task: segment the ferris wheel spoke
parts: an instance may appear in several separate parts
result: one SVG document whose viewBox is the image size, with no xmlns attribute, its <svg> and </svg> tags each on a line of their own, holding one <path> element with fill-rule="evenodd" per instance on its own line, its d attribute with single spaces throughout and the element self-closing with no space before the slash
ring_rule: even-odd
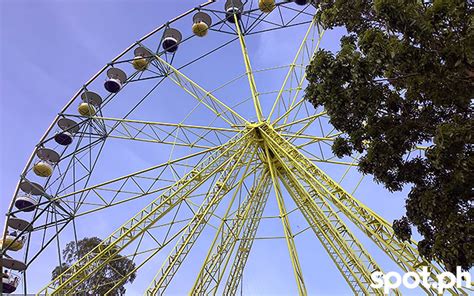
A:
<svg viewBox="0 0 474 296">
<path fill-rule="evenodd" d="M 271 186 L 269 180 L 266 191 L 262 194 L 257 206 L 250 212 L 243 228 L 242 234 L 239 239 L 240 242 L 237 248 L 236 254 L 233 260 L 231 268 L 224 288 L 223 295 L 235 295 L 243 274 L 244 269 L 253 244 L 256 236 L 257 230 L 262 218 L 264 209 L 267 202 Z"/>
<path fill-rule="evenodd" d="M 141 268 L 163 249 L 165 247 L 176 239 L 186 229 L 186 225 L 173 233 L 172 232 L 173 226 L 183 222 L 183 221 L 176 220 L 181 205 L 179 205 L 178 209 L 175 213 L 171 222 L 151 227 L 137 237 L 138 242 L 131 252 L 118 258 L 122 258 L 124 257 L 134 261 L 140 256 L 141 257 L 146 256 L 141 263 L 137 265 L 126 274 L 122 274 L 119 279 L 102 283 L 109 287 L 109 290 L 104 295 L 109 295 L 115 291 L 115 289 L 123 285 L 129 278 L 133 274 Z M 151 232 L 152 229 L 160 228 L 163 227 L 168 227 L 167 234 L 161 239 Z M 147 234 L 149 239 L 151 238 L 150 242 L 144 242 L 146 241 L 145 237 Z M 150 244 L 157 246 L 150 248 Z M 187 221 L 193 219 L 191 218 L 185 220 Z"/>
<path fill-rule="evenodd" d="M 312 148 L 312 145 L 318 144 L 320 151 L 322 146 L 321 145 L 321 144 L 325 144 L 329 146 L 332 146 L 332 142 L 336 139 L 332 137 L 321 137 L 309 138 L 301 137 L 298 135 L 289 135 L 288 137 L 284 137 L 287 139 L 291 142 L 298 148 L 306 152 L 308 151 L 306 150 Z M 295 141 L 295 139 L 304 139 L 304 141 Z M 321 154 L 322 158 L 325 159 L 325 158 L 323 154 L 321 150 Z"/>
<path fill-rule="evenodd" d="M 358 165 L 359 158 L 358 154 L 357 156 L 352 155 L 345 157 L 341 159 L 334 155 L 330 154 L 329 156 L 325 156 L 323 150 L 322 152 L 322 147 L 325 146 L 331 150 L 331 141 L 318 141 L 316 142 L 310 141 L 302 143 L 293 143 L 296 148 L 300 149 L 300 151 L 304 153 L 307 157 L 315 160 L 315 162 L 323 162 L 332 163 L 339 164 L 337 163 L 344 164 L 348 164 L 348 161 L 352 165 Z M 319 155 L 316 155 L 315 152 L 319 147 Z M 317 148 L 313 146 L 318 145 Z"/>
<path fill-rule="evenodd" d="M 319 162 L 321 163 L 325 163 L 337 165 L 342 165 L 352 167 L 352 166 L 356 166 L 358 165 L 357 162 L 353 161 L 352 162 L 348 161 L 342 161 L 330 159 L 324 159 L 317 157 L 307 157 L 308 159 L 309 160 L 315 163 Z"/>
<path fill-rule="evenodd" d="M 439 267 L 425 260 L 419 255 L 415 241 L 402 242 L 397 238 L 390 224 L 385 220 L 344 190 L 337 182 L 333 180 L 324 172 L 310 161 L 290 143 L 269 127 L 266 127 L 264 132 L 266 138 L 279 152 L 282 157 L 286 158 L 286 162 L 292 165 L 295 171 L 301 174 L 302 178 L 306 179 L 310 185 L 315 190 L 331 203 L 359 228 L 384 252 L 398 265 L 405 271 L 421 271 L 423 266 L 429 266 L 432 271 L 430 276 L 432 281 L 436 281 L 438 274 L 442 272 Z M 447 291 L 455 296 L 459 292 L 452 288 Z M 423 287 L 427 293 L 437 292 L 434 288 L 427 289 Z"/>
<path fill-rule="evenodd" d="M 50 188 L 53 183 L 57 182 L 60 184 L 56 187 L 59 188 L 64 181 L 65 176 L 60 175 L 56 180 L 49 182 L 50 185 L 45 188 L 55 193 L 47 194 L 45 191 L 40 195 L 46 199 L 39 202 L 34 212 L 34 216 L 30 223 L 35 225 L 32 232 L 42 231 L 41 245 L 30 248 L 29 243 L 25 254 L 25 262 L 29 267 L 39 256 L 54 240 L 58 239 L 60 234 L 64 231 L 71 221 L 74 222 L 73 209 L 68 205 L 55 200 L 56 192 L 54 188 Z M 75 154 L 70 159 L 67 165 L 69 167 L 75 163 L 76 156 Z M 90 173 L 86 173 L 82 178 L 86 185 L 90 177 Z M 92 157 L 89 152 L 88 156 L 91 160 L 90 167 L 94 168 L 96 161 L 92 161 Z M 59 220 L 53 221 L 52 218 L 54 214 L 58 214 L 62 217 Z M 51 232 L 46 230 L 53 227 L 57 228 L 56 231 Z M 12 211 L 10 215 L 14 216 L 19 210 L 17 211 Z M 81 141 L 79 140 L 77 145 L 79 146 Z M 28 236 L 29 241 L 32 236 Z M 56 227 L 60 225 L 59 229 Z"/>
<path fill-rule="evenodd" d="M 232 218 L 230 214 L 231 203 L 216 233 L 208 253 L 192 289 L 189 294 L 196 295 L 206 295 L 216 293 L 229 261 L 232 252 L 235 246 L 246 221 L 255 215 L 255 212 L 265 205 L 269 192 L 270 185 L 268 172 L 260 172 L 260 178 L 254 180 L 257 181 L 247 194 L 247 195 Z"/>
<path fill-rule="evenodd" d="M 275 154 L 284 170 L 279 176 L 301 212 L 331 258 L 355 294 L 370 294 L 383 295 L 383 293 L 377 289 L 371 288 L 371 273 L 375 271 L 382 271 L 379 267 L 346 225 L 338 216 L 329 204 L 323 199 L 319 197 L 319 193 L 311 189 L 308 185 L 304 186 L 304 180 L 299 179 L 291 171 L 283 159 Z"/>
<path fill-rule="evenodd" d="M 241 115 L 214 96 L 211 92 L 207 91 L 202 87 L 182 73 L 182 72 L 174 67 L 169 63 L 158 55 L 153 55 L 159 65 L 166 71 L 166 76 L 173 82 L 187 93 L 193 97 L 220 118 L 232 126 L 248 122 Z"/>
<path fill-rule="evenodd" d="M 227 141 L 240 131 L 239 130 L 230 128 L 222 128 L 209 126 L 195 125 L 180 123 L 174 123 L 158 122 L 139 120 L 114 118 L 100 117 L 92 117 L 92 119 L 102 121 L 106 127 L 110 127 L 108 133 L 104 135 L 108 138 L 138 141 L 196 148 L 202 148 L 206 149 L 214 147 Z M 103 135 L 97 134 L 93 136 L 101 137 Z"/>
<path fill-rule="evenodd" d="M 266 162 L 269 169 L 272 182 L 279 210 L 281 222 L 282 222 L 289 253 L 298 290 L 299 295 L 307 295 L 307 291 L 304 282 L 303 274 L 301 268 L 293 235 L 288 217 L 288 213 L 286 209 L 280 186 L 279 180 L 277 176 L 277 167 L 275 163 L 275 159 L 267 144 L 263 150 L 265 150 Z"/>
<path fill-rule="evenodd" d="M 288 123 L 275 126 L 275 130 L 281 131 L 285 131 L 287 133 L 291 132 L 292 133 L 298 133 L 296 132 L 287 131 L 289 130 L 287 129 L 295 125 L 299 125 L 304 124 L 303 126 L 308 126 L 320 117 L 324 117 L 328 114 L 324 111 L 317 114 L 315 114 L 302 118 L 292 121 Z"/>
<path fill-rule="evenodd" d="M 297 139 L 303 141 L 296 144 L 294 145 L 300 148 L 306 147 L 310 145 L 323 142 L 323 143 L 332 142 L 335 140 L 335 136 L 327 137 L 329 136 L 315 136 L 307 134 L 299 133 L 291 133 L 283 132 L 280 134 L 288 140 L 292 142 Z"/>
<path fill-rule="evenodd" d="M 302 97 L 297 101 L 298 94 L 295 94 L 291 103 L 288 103 L 288 108 L 282 108 L 286 111 L 275 121 L 275 123 L 280 122 L 282 119 L 283 121 L 282 125 L 286 125 L 289 121 L 290 126 L 301 119 L 303 115 L 299 115 L 302 113 L 302 110 L 306 111 L 306 114 L 304 118 L 310 117 L 314 110 L 309 111 L 307 107 L 308 103 L 306 99 Z M 298 92 L 303 88 L 299 86 L 295 88 L 295 92 Z"/>
<path fill-rule="evenodd" d="M 249 85 L 252 95 L 254 106 L 258 121 L 262 121 L 263 116 L 259 99 L 259 95 L 257 90 L 253 72 L 250 61 L 243 33 L 241 27 L 241 22 L 235 13 L 233 16 L 236 27 L 237 32 L 239 39 L 242 53 L 246 70 L 246 74 L 248 79 Z"/>
<path fill-rule="evenodd" d="M 244 148 L 244 152 L 239 155 L 235 163 L 229 163 L 227 167 L 223 172 L 218 180 L 208 194 L 192 220 L 190 221 L 186 230 L 181 237 L 155 276 L 147 290 L 146 295 L 162 295 L 170 283 L 193 246 L 207 224 L 210 217 L 217 207 L 225 195 L 232 191 L 235 187 L 240 188 L 249 172 L 256 151 L 255 147 L 252 153 L 247 153 L 250 143 Z M 241 166 L 239 168 L 239 163 L 243 161 L 246 165 L 241 180 L 237 180 Z M 238 191 L 237 189 L 231 199 L 228 210 L 229 210 L 233 202 Z"/>
<path fill-rule="evenodd" d="M 314 136 L 309 134 L 305 134 L 299 131 L 295 132 L 285 132 L 279 133 L 283 136 L 290 142 L 293 143 L 296 148 L 305 153 L 309 160 L 316 163 L 318 162 L 355 167 L 357 166 L 361 155 L 350 155 L 341 160 L 336 156 L 331 154 L 331 157 L 324 157 L 324 154 L 321 150 L 320 156 L 316 155 L 314 145 L 320 145 L 322 144 L 331 147 L 333 142 L 337 137 L 342 135 L 344 133 L 331 131 L 328 133 L 323 133 L 323 137 Z M 406 158 L 423 156 L 427 148 L 423 146 L 416 146 L 407 153 Z M 304 140 L 297 143 L 295 140 Z"/>
<path fill-rule="evenodd" d="M 295 144 L 295 139 L 301 139 L 304 134 L 306 130 L 308 130 L 315 121 L 317 121 L 320 129 L 320 134 L 322 138 L 325 138 L 329 140 L 317 141 L 310 140 L 305 143 L 297 145 L 298 149 L 299 148 L 315 143 L 317 144 L 321 150 L 321 143 L 327 143 L 327 141 L 332 142 L 338 136 L 342 135 L 342 133 L 333 128 L 329 132 L 325 132 L 323 128 L 322 119 L 326 119 L 324 115 L 318 115 L 321 114 L 325 114 L 325 111 L 314 116 L 310 116 L 305 118 L 305 120 L 299 120 L 298 125 L 294 124 L 284 128 L 285 133 L 290 134 L 287 139 L 291 142 Z M 295 131 L 291 131 L 291 128 L 299 128 Z"/>
<path fill-rule="evenodd" d="M 71 293 L 75 288 L 94 274 L 94 272 L 106 265 L 109 259 L 111 254 L 117 254 L 123 249 L 135 240 L 138 236 L 151 227 L 161 218 L 174 208 L 212 176 L 228 167 L 228 164 L 237 162 L 237 158 L 244 152 L 243 148 L 248 147 L 244 145 L 247 134 L 231 141 L 217 153 L 215 153 L 199 164 L 190 172 L 177 182 L 169 189 L 160 195 L 141 211 L 104 240 L 95 248 L 89 253 L 84 256 L 45 287 L 44 287 L 40 293 Z"/>
<path fill-rule="evenodd" d="M 259 8 L 251 9 L 242 15 L 247 17 L 247 21 L 244 28 L 244 32 L 247 34 L 255 34 L 267 31 L 301 25 L 310 23 L 315 13 L 305 10 L 309 9 L 310 4 L 301 10 L 296 10 L 290 7 L 286 1 L 284 2 L 275 3 L 276 7 L 274 11 L 279 14 L 276 21 L 270 20 L 270 13 L 263 13 Z M 264 24 L 263 28 L 259 30 L 259 24 Z M 254 13 L 258 11 L 258 14 Z"/>
<path fill-rule="evenodd" d="M 296 107 L 294 107 L 306 78 L 305 68 L 310 61 L 314 54 L 318 49 L 324 33 L 324 30 L 320 30 L 319 26 L 316 21 L 316 17 L 313 17 L 313 19 L 309 26 L 293 61 L 290 66 L 276 99 L 268 116 L 268 121 L 277 124 L 283 119 L 285 124 L 290 114 Z M 295 90 L 288 93 L 286 98 L 284 98 L 285 92 L 286 89 Z M 277 118 L 272 121 L 274 114 Z"/>
</svg>

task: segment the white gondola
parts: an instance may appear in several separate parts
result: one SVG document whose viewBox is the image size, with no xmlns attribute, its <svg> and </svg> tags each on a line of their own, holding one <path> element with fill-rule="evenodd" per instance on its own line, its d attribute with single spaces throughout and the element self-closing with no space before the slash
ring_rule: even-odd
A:
<svg viewBox="0 0 474 296">
<path fill-rule="evenodd" d="M 2 293 L 10 294 L 16 291 L 20 281 L 20 277 L 18 275 L 14 274 L 11 271 L 5 270 L 2 273 Z"/>
<path fill-rule="evenodd" d="M 34 211 L 38 203 L 38 200 L 34 197 L 28 194 L 19 194 L 15 200 L 15 206 L 20 210 L 25 212 L 29 212 Z"/>
<path fill-rule="evenodd" d="M 120 69 L 116 68 L 109 68 L 107 72 L 107 76 L 108 78 L 104 84 L 105 89 L 110 92 L 112 93 L 116 93 L 120 91 L 123 85 L 126 81 L 127 80 L 127 76 L 125 72 Z"/>
<path fill-rule="evenodd" d="M 33 170 L 36 175 L 42 177 L 48 177 L 52 175 L 54 169 L 54 165 L 55 165 L 59 162 L 60 158 L 59 154 L 53 150 L 46 148 L 38 148 L 36 152 L 36 154 L 40 160 L 33 165 Z"/>
<path fill-rule="evenodd" d="M 276 7 L 275 0 L 259 0 L 259 8 L 262 12 L 267 13 L 268 13 L 272 12 L 275 7 Z"/>
<path fill-rule="evenodd" d="M 42 186 L 36 183 L 24 181 L 19 186 L 22 192 L 18 194 L 15 200 L 15 207 L 21 211 L 28 212 L 34 211 L 39 201 L 34 197 L 44 194 L 44 190 Z"/>
<path fill-rule="evenodd" d="M 82 104 L 81 102 L 78 108 L 78 112 L 83 116 L 93 116 L 102 103 L 102 99 L 97 93 L 90 91 L 86 91 L 81 94 Z"/>
<path fill-rule="evenodd" d="M 199 37 L 203 37 L 207 35 L 209 27 L 211 26 L 212 22 L 212 21 L 211 17 L 207 14 L 203 12 L 197 12 L 193 17 L 193 23 L 192 30 L 195 35 Z"/>
<path fill-rule="evenodd" d="M 72 143 L 74 135 L 79 131 L 79 127 L 77 123 L 74 121 L 70 119 L 66 118 L 62 118 L 60 119 L 59 119 L 57 124 L 61 131 L 54 136 L 55 142 L 61 145 L 66 146 Z"/>
<path fill-rule="evenodd" d="M 150 60 L 153 56 L 150 52 L 150 51 L 143 47 L 137 47 L 134 51 L 134 56 L 135 56 L 132 62 L 133 68 L 139 71 L 143 71 L 147 69 L 149 64 Z"/>
<path fill-rule="evenodd" d="M 164 33 L 163 36 L 162 46 L 165 51 L 170 53 L 174 53 L 178 48 L 179 44 L 182 40 L 182 36 L 181 32 L 176 29 L 172 28 L 167 28 Z"/>
<path fill-rule="evenodd" d="M 22 231 L 31 232 L 33 229 L 33 227 L 31 223 L 23 219 L 15 217 L 9 217 L 8 221 L 7 222 L 8 227 L 18 231 Z"/>
<path fill-rule="evenodd" d="M 26 270 L 26 266 L 27 267 L 25 263 L 16 259 L 9 257 L 4 257 L 2 258 L 1 259 L 1 266 L 3 266 L 3 267 L 11 270 L 22 271 Z"/>
<path fill-rule="evenodd" d="M 244 4 L 239 0 L 228 0 L 225 4 L 226 20 L 232 23 L 235 23 L 234 13 L 236 16 L 238 21 L 239 20 L 240 20 Z"/>
</svg>

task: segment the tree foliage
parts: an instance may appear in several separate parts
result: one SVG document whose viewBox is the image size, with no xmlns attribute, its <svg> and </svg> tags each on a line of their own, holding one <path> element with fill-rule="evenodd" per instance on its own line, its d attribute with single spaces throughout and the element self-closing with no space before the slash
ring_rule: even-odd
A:
<svg viewBox="0 0 474 296">
<path fill-rule="evenodd" d="M 472 1 L 458 0 L 437 0 L 431 1 L 409 0 L 319 0 L 320 9 L 317 16 L 324 28 L 345 27 L 348 33 L 341 38 L 341 47 L 338 53 L 320 50 L 307 68 L 308 85 L 305 96 L 315 107 L 324 106 L 333 126 L 345 134 L 334 141 L 333 152 L 340 157 L 356 152 L 363 153 L 358 168 L 363 173 L 373 175 L 375 180 L 383 184 L 391 191 L 398 191 L 408 184 L 412 186 L 406 201 L 406 216 L 394 223 L 394 229 L 401 240 L 408 240 L 411 235 L 410 225 L 414 225 L 423 237 L 417 247 L 424 258 L 441 260 L 450 271 L 461 265 L 465 269 L 472 267 L 474 261 L 473 188 L 473 135 L 472 102 L 474 95 L 474 5 Z M 430 146 L 423 157 L 410 152 L 421 144 Z"/>
<path fill-rule="evenodd" d="M 105 265 L 105 267 L 98 271 L 92 276 L 78 287 L 77 290 L 82 292 L 79 294 L 100 295 L 105 295 L 106 292 L 113 288 L 116 282 L 121 279 L 129 273 L 132 272 L 121 285 L 111 291 L 109 295 L 124 295 L 126 290 L 123 286 L 127 283 L 132 283 L 136 277 L 136 273 L 131 271 L 133 271 L 135 267 L 133 261 L 118 254 L 111 254 L 113 257 L 111 261 Z M 81 240 L 69 242 L 63 250 L 63 257 L 64 261 L 61 265 L 56 267 L 52 272 L 52 277 L 53 279 L 57 277 L 65 271 L 75 262 L 94 249 L 102 241 L 96 237 L 87 238 L 87 237 Z"/>
</svg>

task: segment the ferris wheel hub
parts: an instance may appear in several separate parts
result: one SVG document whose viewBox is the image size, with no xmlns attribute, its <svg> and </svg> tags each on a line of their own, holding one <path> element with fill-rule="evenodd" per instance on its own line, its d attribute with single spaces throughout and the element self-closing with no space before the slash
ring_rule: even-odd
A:
<svg viewBox="0 0 474 296">
<path fill-rule="evenodd" d="M 261 121 L 257 122 L 252 122 L 248 123 L 246 127 L 248 128 L 246 129 L 251 129 L 258 128 L 264 125 L 268 125 L 268 123 L 264 121 Z"/>
</svg>

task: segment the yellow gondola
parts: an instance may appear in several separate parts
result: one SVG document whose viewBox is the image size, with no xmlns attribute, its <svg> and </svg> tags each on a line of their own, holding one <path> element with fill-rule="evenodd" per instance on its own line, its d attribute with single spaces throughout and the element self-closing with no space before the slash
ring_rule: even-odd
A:
<svg viewBox="0 0 474 296">
<path fill-rule="evenodd" d="M 53 170 L 53 166 L 49 163 L 46 161 L 39 161 L 34 165 L 33 170 L 36 175 L 42 177 L 48 177 L 52 175 Z"/>
<path fill-rule="evenodd" d="M 211 17 L 207 14 L 203 12 L 199 12 L 194 15 L 193 19 L 193 23 L 192 30 L 195 35 L 199 37 L 203 37 L 207 35 L 209 27 L 211 26 L 212 22 L 212 21 Z"/>
<path fill-rule="evenodd" d="M 91 104 L 89 104 L 84 102 L 79 105 L 78 110 L 79 114 L 80 114 L 83 116 L 91 116 L 95 115 L 95 107 Z"/>
<path fill-rule="evenodd" d="M 12 251 L 18 251 L 22 249 L 24 244 L 22 240 L 18 239 L 16 241 L 14 236 L 7 235 L 5 239 L 6 240 L 0 239 L 0 243 L 1 249 L 6 249 Z"/>
<path fill-rule="evenodd" d="M 259 8 L 262 12 L 266 13 L 270 13 L 276 7 L 275 2 L 274 0 L 259 0 Z"/>
</svg>

